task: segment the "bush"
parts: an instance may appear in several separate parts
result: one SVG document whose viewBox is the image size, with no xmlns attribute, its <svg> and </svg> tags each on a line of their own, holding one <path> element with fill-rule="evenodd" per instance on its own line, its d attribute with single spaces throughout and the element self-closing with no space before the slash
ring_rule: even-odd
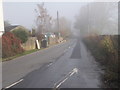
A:
<svg viewBox="0 0 120 90">
<path fill-rule="evenodd" d="M 118 43 L 118 36 L 116 35 L 110 36 L 112 35 L 102 35 L 98 36 L 94 36 L 96 37 L 91 36 L 91 37 L 84 38 L 84 40 L 83 40 L 86 45 L 90 50 L 92 54 L 95 58 L 97 61 L 101 63 L 101 65 L 105 66 L 105 72 L 102 78 L 104 84 L 104 81 L 107 88 L 108 87 L 114 88 L 119 87 L 118 84 L 118 80 L 119 82 L 118 78 L 119 70 L 118 66 L 120 63 L 119 59 L 118 61 L 119 56 L 118 53 L 119 55 L 118 50 L 119 50 L 118 47 L 119 49 L 118 45 L 119 41 Z"/>
<path fill-rule="evenodd" d="M 18 37 L 22 42 L 23 43 L 24 43 L 28 40 L 28 36 L 29 36 L 27 31 L 23 29 L 19 28 L 20 29 L 17 29 L 13 31 L 12 31 L 14 35 Z"/>
<path fill-rule="evenodd" d="M 16 54 L 21 53 L 24 51 L 22 47 L 21 46 L 21 40 L 15 36 L 15 35 L 10 32 L 7 32 L 3 34 L 2 39 L 2 58 L 5 58 L 16 55 Z"/>
</svg>

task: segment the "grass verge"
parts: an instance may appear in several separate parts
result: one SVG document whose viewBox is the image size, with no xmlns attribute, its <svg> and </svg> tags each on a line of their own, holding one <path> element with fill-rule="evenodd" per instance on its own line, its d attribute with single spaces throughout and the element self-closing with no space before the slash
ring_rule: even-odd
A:
<svg viewBox="0 0 120 90">
<path fill-rule="evenodd" d="M 3 61 L 1 62 L 12 60 L 21 56 L 22 56 L 33 53 L 37 51 L 40 51 L 38 49 L 34 49 L 32 50 L 24 51 L 24 52 L 11 57 L 5 58 L 0 59 L 0 61 Z M 52 46 L 54 46 L 59 44 L 61 43 L 57 43 L 52 45 L 51 45 L 46 48 L 41 48 L 40 50 L 41 50 L 49 48 Z M 63 41 L 63 43 L 64 43 L 64 42 Z"/>
<path fill-rule="evenodd" d="M 22 56 L 33 53 L 33 52 L 40 51 L 37 49 L 32 49 L 34 50 L 24 51 L 24 52 L 11 57 L 6 58 L 2 58 L 2 62 L 14 59 L 18 57 Z"/>
</svg>

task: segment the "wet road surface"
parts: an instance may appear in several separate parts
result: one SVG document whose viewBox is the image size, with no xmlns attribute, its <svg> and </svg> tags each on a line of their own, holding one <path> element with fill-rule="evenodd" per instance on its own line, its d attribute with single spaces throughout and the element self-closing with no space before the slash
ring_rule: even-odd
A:
<svg viewBox="0 0 120 90">
<path fill-rule="evenodd" d="M 79 40 L 75 40 L 73 44 L 70 44 L 61 56 L 57 58 L 57 60 L 50 63 L 42 67 L 31 72 L 24 77 L 23 77 L 20 79 L 21 81 L 10 87 L 13 88 L 99 88 L 101 84 L 100 79 L 100 77 L 101 69 L 100 69 L 98 64 L 87 50 L 84 44 Z"/>
<path fill-rule="evenodd" d="M 71 45 L 75 42 L 73 41 L 75 40 L 71 39 L 69 41 L 57 44 L 52 46 L 36 52 L 23 56 L 16 58 L 12 60 L 8 61 L 2 63 L 2 87 L 4 88 L 9 86 L 14 85 L 19 82 L 23 80 L 19 80 L 24 77 L 31 72 L 42 67 L 55 61 L 59 59 L 58 58 L 62 56 L 69 47 Z"/>
</svg>

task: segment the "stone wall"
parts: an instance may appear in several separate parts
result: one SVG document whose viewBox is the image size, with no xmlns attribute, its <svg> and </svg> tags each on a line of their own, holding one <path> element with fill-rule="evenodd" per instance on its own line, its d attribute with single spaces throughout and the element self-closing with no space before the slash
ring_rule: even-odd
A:
<svg viewBox="0 0 120 90">
<path fill-rule="evenodd" d="M 29 37 L 28 41 L 26 43 L 22 44 L 22 46 L 24 50 L 31 50 L 36 48 L 36 45 L 35 40 L 37 40 L 37 38 L 35 37 Z"/>
<path fill-rule="evenodd" d="M 54 38 L 50 37 L 49 40 L 49 45 L 52 45 L 57 43 L 57 38 Z"/>
</svg>

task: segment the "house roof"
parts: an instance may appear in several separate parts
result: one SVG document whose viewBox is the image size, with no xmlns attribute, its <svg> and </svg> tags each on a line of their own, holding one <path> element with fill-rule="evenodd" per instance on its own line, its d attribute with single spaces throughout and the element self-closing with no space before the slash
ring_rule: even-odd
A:
<svg viewBox="0 0 120 90">
<path fill-rule="evenodd" d="M 20 25 L 13 25 L 15 26 L 12 25 L 10 26 L 5 27 L 5 31 L 9 32 L 10 31 L 15 28 L 19 26 Z"/>
</svg>

